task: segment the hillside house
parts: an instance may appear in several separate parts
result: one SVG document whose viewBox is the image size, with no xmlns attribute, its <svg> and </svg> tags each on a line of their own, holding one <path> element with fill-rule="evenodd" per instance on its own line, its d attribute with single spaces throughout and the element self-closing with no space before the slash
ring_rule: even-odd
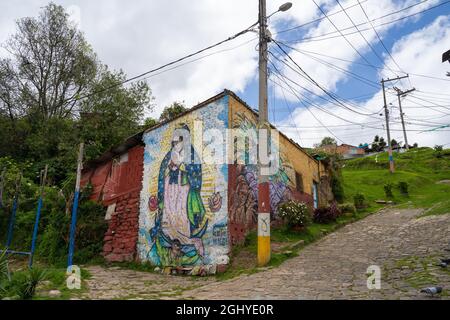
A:
<svg viewBox="0 0 450 320">
<path fill-rule="evenodd" d="M 257 216 L 257 167 L 249 161 L 249 139 L 244 141 L 244 152 L 237 152 L 238 140 L 230 129 L 238 129 L 244 132 L 257 128 L 257 113 L 231 91 L 225 91 L 199 104 L 168 122 L 161 123 L 130 138 L 95 161 L 88 163 L 83 171 L 82 184 L 92 183 L 94 191 L 92 197 L 107 206 L 108 229 L 104 239 L 104 257 L 110 261 L 128 261 L 135 260 L 152 263 L 156 266 L 192 268 L 208 267 L 208 272 L 214 272 L 228 265 L 232 246 L 243 242 L 249 231 L 256 228 Z M 326 205 L 333 199 L 328 169 L 323 163 L 313 158 L 296 143 L 280 133 L 278 147 L 280 165 L 270 179 L 270 204 L 273 223 L 280 223 L 277 214 L 278 205 L 290 199 L 296 199 L 305 202 L 312 207 Z M 222 152 L 227 160 L 222 163 L 209 161 L 204 155 L 213 141 L 212 136 L 224 138 L 223 148 L 209 153 L 214 156 Z M 185 149 L 189 152 L 187 158 L 182 156 Z M 183 134 L 189 132 L 189 137 Z"/>
</svg>

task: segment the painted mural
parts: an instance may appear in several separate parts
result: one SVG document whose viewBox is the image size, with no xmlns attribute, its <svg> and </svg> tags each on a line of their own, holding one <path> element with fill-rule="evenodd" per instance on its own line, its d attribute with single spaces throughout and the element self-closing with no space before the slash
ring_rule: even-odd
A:
<svg viewBox="0 0 450 320">
<path fill-rule="evenodd" d="M 230 220 L 235 224 L 244 226 L 243 230 L 247 229 L 256 223 L 258 206 L 257 201 L 258 197 L 257 166 L 252 164 L 238 164 L 234 166 L 235 174 L 235 181 L 232 196 L 234 200 L 230 212 Z M 293 198 L 292 191 L 295 187 L 295 172 L 291 164 L 281 150 L 280 153 L 280 163 L 278 172 L 270 177 L 270 202 L 272 219 L 276 218 L 277 209 L 280 204 Z M 238 128 L 242 130 L 255 130 L 256 126 L 255 121 L 244 112 L 236 112 L 233 116 L 233 128 Z M 246 159 L 249 155 L 244 155 Z"/>
<path fill-rule="evenodd" d="M 146 133 L 143 138 L 145 142 L 143 188 L 141 193 L 138 250 L 141 261 L 148 261 L 157 266 L 191 266 L 228 264 L 227 213 L 227 204 L 222 200 L 227 198 L 228 173 L 226 164 L 207 164 L 202 162 L 199 156 L 203 150 L 197 150 L 194 141 L 196 134 L 184 135 L 179 132 L 191 132 L 195 121 L 202 121 L 202 130 L 227 128 L 228 123 L 228 103 L 226 97 L 218 101 L 194 111 L 179 119 Z M 199 148 L 205 148 L 202 143 Z"/>
</svg>

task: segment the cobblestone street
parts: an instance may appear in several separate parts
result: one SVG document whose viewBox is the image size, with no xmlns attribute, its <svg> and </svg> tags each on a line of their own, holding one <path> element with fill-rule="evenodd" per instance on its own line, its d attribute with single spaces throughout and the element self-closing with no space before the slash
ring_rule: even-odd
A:
<svg viewBox="0 0 450 320">
<path fill-rule="evenodd" d="M 417 218 L 421 211 L 409 209 L 390 209 L 381 211 L 355 223 L 346 226 L 303 249 L 298 256 L 289 260 L 278 267 L 224 281 L 218 281 L 213 278 L 198 278 L 169 276 L 125 270 L 114 270 L 97 267 L 88 268 L 94 277 L 87 281 L 90 289 L 86 297 L 94 299 L 123 298 L 227 299 L 403 299 L 431 299 L 419 292 L 420 288 L 432 285 L 438 285 L 444 288 L 443 294 L 432 299 L 449 299 L 450 279 L 450 270 L 437 266 L 440 257 L 450 257 L 450 252 L 444 250 L 449 247 L 450 235 L 450 214 Z M 371 264 L 381 267 L 381 289 L 367 290 L 367 269 Z"/>
</svg>

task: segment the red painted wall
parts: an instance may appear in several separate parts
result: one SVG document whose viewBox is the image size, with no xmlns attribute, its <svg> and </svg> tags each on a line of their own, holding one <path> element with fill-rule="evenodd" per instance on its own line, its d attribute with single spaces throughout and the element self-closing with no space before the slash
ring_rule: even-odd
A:
<svg viewBox="0 0 450 320">
<path fill-rule="evenodd" d="M 103 254 L 106 260 L 111 261 L 131 261 L 135 259 L 136 255 L 136 248 L 138 233 L 139 205 L 140 191 L 142 187 L 143 161 L 144 146 L 136 146 L 128 150 L 128 159 L 123 155 L 98 166 L 94 168 L 83 171 L 81 184 L 85 185 L 90 181 L 93 187 L 92 200 L 99 201 L 106 206 L 115 204 L 115 209 L 108 221 L 108 229 L 105 235 L 104 240 Z"/>
</svg>

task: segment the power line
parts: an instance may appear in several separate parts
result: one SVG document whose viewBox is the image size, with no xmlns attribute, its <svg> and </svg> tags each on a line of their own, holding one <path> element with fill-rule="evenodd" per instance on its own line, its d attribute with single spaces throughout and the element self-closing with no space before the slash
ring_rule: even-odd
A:
<svg viewBox="0 0 450 320">
<path fill-rule="evenodd" d="M 302 24 L 297 26 L 292 27 L 281 31 L 275 32 L 274 35 L 284 33 L 301 28 L 310 24 L 326 19 L 325 17 L 320 17 L 318 18 L 313 20 Z M 342 10 L 340 10 L 335 12 L 326 14 L 329 16 L 332 16 L 342 12 Z M 345 9 L 349 9 L 354 7 L 358 5 L 359 4 L 354 4 L 345 8 Z M 369 1 L 367 0 L 363 0 L 362 3 Z M 427 1 L 429 0 L 424 0 Z"/>
<path fill-rule="evenodd" d="M 375 66 L 371 64 L 368 64 L 356 61 L 353 61 L 346 59 L 336 57 L 321 53 L 296 48 L 289 45 L 285 42 L 277 40 L 278 42 L 279 43 L 290 49 L 306 55 L 306 53 L 312 54 L 325 57 L 332 59 L 341 61 L 349 63 L 352 63 L 360 65 L 369 67 L 375 69 L 381 70 L 384 68 L 376 66 Z M 406 73 L 409 75 L 439 80 L 444 81 L 450 81 L 450 79 L 441 78 L 428 75 L 413 73 Z M 393 70 L 395 71 L 405 73 L 401 70 Z"/>
<path fill-rule="evenodd" d="M 367 14 L 360 1 L 358 0 L 357 1 L 361 9 L 367 20 L 370 24 L 376 36 L 383 47 L 388 54 L 393 63 L 395 64 L 398 69 L 403 71 L 401 67 L 398 64 L 392 55 L 390 51 L 384 43 L 376 29 L 373 24 L 370 20 Z M 411 86 L 411 82 L 409 78 L 408 79 Z"/>
<path fill-rule="evenodd" d="M 299 39 L 287 41 L 293 43 L 305 42 L 318 41 L 326 40 L 340 37 L 342 35 L 338 35 L 327 37 L 324 36 L 335 34 L 339 32 L 333 31 L 331 32 L 325 33 L 321 35 L 314 36 L 301 38 Z M 448 0 L 436 5 L 409 15 L 404 16 L 396 19 L 375 25 L 375 27 L 379 27 L 397 22 L 431 10 L 439 7 L 446 4 L 450 3 L 450 0 Z M 398 13 L 399 12 L 393 12 L 393 13 L 371 20 L 372 22 L 387 16 Z M 340 29 L 341 32 L 350 29 L 354 29 L 354 27 L 353 26 Z M 359 32 L 357 31 L 352 31 L 344 34 L 345 36 L 349 35 L 354 34 Z M 360 29 L 360 31 L 366 31 L 371 30 L 371 27 L 363 29 Z M 361 26 L 367 24 L 367 23 L 360 23 L 356 26 Z M 402 9 L 398 11 L 403 11 Z"/>
<path fill-rule="evenodd" d="M 382 63 L 386 68 L 390 70 L 397 76 L 385 63 L 383 59 L 381 58 L 373 47 L 356 25 L 355 23 L 346 10 L 344 9 L 339 0 L 336 0 L 336 1 L 343 11 L 347 17 L 356 29 L 360 35 L 364 40 L 368 46 L 375 55 Z"/>
<path fill-rule="evenodd" d="M 249 27 L 223 40 L 199 50 L 165 64 L 147 71 L 135 76 L 116 83 L 108 87 L 93 92 L 80 97 L 74 98 L 67 101 L 69 102 L 73 102 L 88 98 L 100 93 L 110 90 L 114 88 L 122 85 L 139 79 L 145 76 L 156 72 L 178 63 L 206 51 L 230 41 L 235 39 L 250 31 L 254 26 L 258 24 L 258 21 Z"/>
<path fill-rule="evenodd" d="M 377 113 L 364 113 L 353 109 L 347 106 L 337 99 L 335 95 L 329 92 L 313 79 L 310 75 L 305 72 L 301 66 L 296 63 L 293 59 L 280 45 L 276 40 L 272 39 L 273 41 L 277 46 L 288 58 L 291 62 L 295 64 L 298 69 L 315 85 L 328 96 L 339 104 L 339 105 L 348 110 L 365 116 L 371 116 L 375 114 Z"/>
<path fill-rule="evenodd" d="M 303 104 L 308 111 L 321 126 L 327 130 L 330 134 L 343 143 L 345 143 L 345 142 L 334 134 L 329 128 L 324 125 L 320 119 L 316 117 L 316 116 L 309 108 L 297 95 L 290 85 L 283 79 L 282 80 L 290 89 L 293 95 L 297 97 L 302 104 Z M 274 64 L 270 61 L 269 61 L 273 66 L 275 70 L 275 72 L 281 75 L 280 71 L 278 70 Z M 274 81 L 275 84 L 280 85 L 275 82 Z"/>
<path fill-rule="evenodd" d="M 321 12 L 327 19 L 332 25 L 339 33 L 356 53 L 365 61 L 369 64 L 371 63 L 359 52 L 359 50 L 354 47 L 354 46 L 347 38 L 342 32 L 327 15 L 321 7 L 317 4 L 315 0 L 312 0 L 313 2 Z M 345 13 L 345 10 L 344 11 Z"/>
<path fill-rule="evenodd" d="M 419 2 L 408 6 L 396 11 L 390 13 L 380 17 L 373 19 L 372 22 L 400 12 L 404 11 L 428 1 L 429 0 L 423 0 Z M 312 23 L 313 23 L 326 19 L 325 17 L 321 17 L 319 18 L 314 20 L 303 24 L 298 26 L 297 26 L 277 32 L 276 34 L 284 33 L 295 29 L 303 27 Z M 342 12 L 342 10 L 333 13 L 329 13 L 328 16 L 332 16 L 334 15 Z M 358 5 L 356 4 L 353 5 L 348 7 L 345 9 L 349 9 Z M 352 29 L 354 27 L 350 27 L 346 28 L 341 30 L 344 30 Z M 363 24 L 358 24 L 358 26 L 366 24 L 367 23 L 361 23 Z M 360 2 L 362 3 L 367 2 L 367 0 L 363 1 Z M 337 32 L 332 32 L 328 34 L 336 33 Z"/>
</svg>

